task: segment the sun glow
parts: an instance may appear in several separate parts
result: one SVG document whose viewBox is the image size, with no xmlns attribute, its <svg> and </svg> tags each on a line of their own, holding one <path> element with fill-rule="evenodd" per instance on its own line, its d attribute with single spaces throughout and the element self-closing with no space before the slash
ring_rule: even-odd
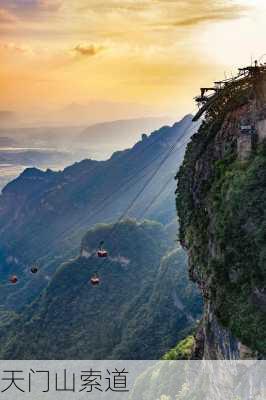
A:
<svg viewBox="0 0 266 400">
<path fill-rule="evenodd" d="M 153 2 L 146 0 L 79 0 L 75 2 L 42 0 L 27 1 L 23 2 L 0 0 L 0 82 L 1 86 L 0 101 L 0 109 L 27 110 L 37 110 L 49 108 L 59 108 L 73 102 L 85 104 L 91 99 L 99 99 L 116 102 L 132 102 L 152 106 L 155 114 L 172 113 L 176 115 L 192 109 L 192 98 L 198 91 L 198 87 L 235 68 L 266 52 L 262 38 L 265 37 L 265 1 L 216 1 L 210 0 L 203 3 L 197 0 L 176 1 L 166 0 L 157 0 Z"/>
</svg>

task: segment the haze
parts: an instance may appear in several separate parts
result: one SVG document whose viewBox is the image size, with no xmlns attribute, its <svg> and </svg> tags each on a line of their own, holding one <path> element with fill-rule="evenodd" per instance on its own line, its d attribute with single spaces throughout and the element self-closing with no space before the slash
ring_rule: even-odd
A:
<svg viewBox="0 0 266 400">
<path fill-rule="evenodd" d="M 115 119 L 154 116 L 170 116 L 176 119 L 194 108 L 192 99 L 202 84 L 210 83 L 219 76 L 224 77 L 224 72 L 231 73 L 238 65 L 249 63 L 251 57 L 259 57 L 266 52 L 261 38 L 265 36 L 265 6 L 263 1 L 197 0 L 79 0 L 0 0 L 0 86 L 0 108 L 6 120 L 24 124 L 71 124 L 92 123 Z"/>
</svg>

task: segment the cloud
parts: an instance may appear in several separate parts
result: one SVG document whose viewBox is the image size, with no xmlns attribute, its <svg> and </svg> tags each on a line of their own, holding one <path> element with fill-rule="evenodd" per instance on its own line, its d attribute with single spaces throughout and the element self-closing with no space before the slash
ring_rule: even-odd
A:
<svg viewBox="0 0 266 400">
<path fill-rule="evenodd" d="M 236 19 L 242 17 L 244 12 L 248 9 L 247 6 L 241 5 L 234 2 L 229 3 L 227 0 L 205 0 L 204 3 L 197 0 L 188 0 L 183 2 L 183 6 L 175 4 L 172 0 L 165 0 L 165 9 L 169 12 L 166 12 L 167 16 L 150 24 L 156 27 L 169 28 L 192 28 L 205 23 L 210 23 Z M 157 0 L 158 5 L 163 0 Z"/>
<path fill-rule="evenodd" d="M 91 57 L 96 55 L 103 50 L 104 50 L 104 47 L 99 45 L 91 44 L 79 44 L 73 48 L 72 51 L 73 52 L 77 55 L 87 57 Z"/>
<path fill-rule="evenodd" d="M 78 8 L 82 10 L 88 10 L 108 12 L 130 11 L 135 12 L 144 11 L 151 8 L 150 0 L 122 0 L 124 1 L 118 0 L 84 0 L 79 2 Z"/>
<path fill-rule="evenodd" d="M 218 13 L 213 13 L 215 14 L 206 15 L 194 16 L 194 17 L 178 20 L 179 21 L 169 22 L 167 25 L 178 27 L 192 27 L 203 23 L 212 22 L 219 22 L 219 21 L 235 19 L 236 17 L 237 16 L 231 14 L 225 13 L 224 14 Z"/>
<path fill-rule="evenodd" d="M 192 12 L 192 16 L 195 12 L 204 14 L 205 12 L 220 11 L 231 12 L 240 11 L 248 6 L 239 5 L 239 1 L 235 0 L 205 0 L 204 2 L 200 0 L 153 0 L 152 5 L 150 0 L 78 0 L 76 6 L 78 10 L 85 10 L 99 12 L 99 13 L 106 12 L 133 11 L 131 12 L 148 11 L 155 16 L 158 16 L 169 13 L 174 17 L 174 15 L 189 16 Z"/>
<path fill-rule="evenodd" d="M 2 23 L 7 24 L 16 22 L 17 20 L 16 16 L 12 14 L 12 13 L 7 10 L 3 8 L 0 8 L 0 23 Z"/>
<path fill-rule="evenodd" d="M 10 42 L 11 43 L 0 43 L 0 51 L 4 51 L 12 53 L 33 54 L 33 51 L 31 47 L 27 45 L 18 45 L 14 43 Z"/>
<path fill-rule="evenodd" d="M 52 11 L 56 11 L 61 8 L 62 2 L 61 0 L 40 0 L 36 2 L 36 7 L 42 10 Z"/>
<path fill-rule="evenodd" d="M 63 0 L 0 0 L 0 5 L 3 9 L 11 11 L 17 14 L 22 14 L 31 12 L 42 11 L 49 11 L 51 12 L 56 11 L 61 7 Z"/>
</svg>

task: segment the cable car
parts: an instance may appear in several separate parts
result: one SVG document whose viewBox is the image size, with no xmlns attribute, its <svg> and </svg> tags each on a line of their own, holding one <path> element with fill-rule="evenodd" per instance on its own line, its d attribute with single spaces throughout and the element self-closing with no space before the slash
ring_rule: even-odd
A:
<svg viewBox="0 0 266 400">
<path fill-rule="evenodd" d="M 30 269 L 30 270 L 32 274 L 36 274 L 38 272 L 38 268 L 37 265 L 33 265 Z"/>
<path fill-rule="evenodd" d="M 104 258 L 108 257 L 108 253 L 107 251 L 103 249 L 99 249 L 97 252 L 98 257 L 103 258 Z"/>
<path fill-rule="evenodd" d="M 90 281 L 92 286 L 98 286 L 100 283 L 100 279 L 98 275 L 98 274 L 95 273 L 91 278 Z"/>
<path fill-rule="evenodd" d="M 98 257 L 100 258 L 104 258 L 108 257 L 108 254 L 107 249 L 106 251 L 103 247 L 104 242 L 102 242 L 104 241 L 100 242 L 99 248 L 97 252 Z"/>
<path fill-rule="evenodd" d="M 11 284 L 16 284 L 18 281 L 18 277 L 16 275 L 12 275 L 14 276 L 11 276 L 9 280 Z"/>
</svg>

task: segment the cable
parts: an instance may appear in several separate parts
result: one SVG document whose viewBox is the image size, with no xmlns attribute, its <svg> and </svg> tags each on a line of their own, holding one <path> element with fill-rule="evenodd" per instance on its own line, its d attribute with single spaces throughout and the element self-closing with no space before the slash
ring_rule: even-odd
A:
<svg viewBox="0 0 266 400">
<path fill-rule="evenodd" d="M 132 208 L 134 204 L 142 193 L 143 193 L 153 179 L 157 174 L 162 166 L 163 166 L 175 149 L 180 139 L 179 136 L 177 139 L 166 154 L 162 161 L 160 162 L 158 167 L 155 170 L 151 176 L 144 184 L 140 190 L 137 194 L 133 199 L 125 211 L 120 217 L 118 220 L 119 223 L 126 215 L 128 211 Z M 190 127 L 190 126 L 185 130 L 187 131 Z"/>
<path fill-rule="evenodd" d="M 110 236 L 114 234 L 118 226 L 119 222 L 121 222 L 126 216 L 129 211 L 133 206 L 137 200 L 142 194 L 148 186 L 154 177 L 156 176 L 160 169 L 165 163 L 175 149 L 180 139 L 179 136 L 176 141 L 171 145 L 168 151 L 165 156 L 159 164 L 159 165 L 152 174 L 151 177 L 147 179 L 142 187 L 133 199 L 129 205 L 124 211 L 113 226 L 108 235 L 105 239 L 104 242 L 109 239 Z M 186 129 L 185 132 L 190 128 L 191 128 L 190 124 Z M 100 264 L 99 268 L 103 266 L 104 261 Z M 182 147 L 188 143 L 184 143 L 181 147 Z M 185 134 L 181 135 L 184 136 Z"/>
<path fill-rule="evenodd" d="M 124 184 L 119 183 L 118 190 L 119 191 L 115 190 L 111 195 L 106 196 L 103 201 L 107 201 L 107 206 L 111 203 L 110 201 L 114 195 L 115 196 L 121 191 L 125 189 L 125 185 L 127 187 L 131 181 L 135 179 L 139 179 L 135 172 L 139 170 L 139 168 L 136 168 L 130 178 L 125 180 Z M 84 215 L 80 219 L 76 220 L 73 224 L 73 228 L 68 226 L 65 230 L 61 231 L 58 237 L 62 237 L 62 242 L 64 238 L 63 235 L 68 234 L 74 229 L 77 230 L 77 225 L 82 222 L 84 226 Z M 90 210 L 89 215 L 85 219 L 87 222 L 91 217 L 96 215 L 103 210 L 106 206 L 106 204 L 102 204 L 102 200 L 100 206 Z M 145 171 L 145 169 L 157 158 L 156 154 L 145 166 L 140 169 Z M 145 147 L 141 153 L 145 151 L 149 148 L 156 142 L 161 138 L 158 135 L 158 139 L 152 141 L 152 143 Z M 174 144 L 170 148 L 170 153 L 174 145 L 175 146 L 179 142 L 180 138 L 179 135 Z M 185 133 L 181 136 L 185 135 L 186 131 L 191 127 L 191 124 L 187 124 L 187 126 L 185 129 Z M 153 177 L 149 177 L 145 182 L 145 187 L 147 183 Z M 45 257 L 46 257 L 53 253 L 52 249 Z M 51 241 L 47 240 L 47 245 L 49 245 Z M 147 176 L 149 174 L 144 174 L 143 177 Z M 133 159 L 135 158 L 135 154 L 132 158 Z M 159 164 L 159 168 L 156 170 L 159 170 L 160 166 Z"/>
<path fill-rule="evenodd" d="M 259 59 L 259 63 L 260 63 L 262 59 L 266 56 L 266 53 L 264 53 Z"/>
<path fill-rule="evenodd" d="M 172 153 L 181 138 L 178 137 L 174 144 L 171 145 L 169 150 L 168 152 L 162 161 L 156 169 L 148 178 L 145 182 L 141 189 L 134 198 L 129 205 L 118 219 L 113 225 L 114 228 L 116 224 L 117 224 L 123 219 L 124 219 L 129 210 L 133 207 L 138 198 L 144 191 L 148 185 L 149 183 L 158 172 L 161 167 Z M 185 143 L 180 146 L 179 150 L 183 148 L 183 147 L 187 145 L 186 141 Z M 102 211 L 105 207 L 106 206 L 102 206 L 98 211 Z M 191 128 L 191 124 L 186 128 L 185 132 L 189 129 Z M 94 213 L 93 209 L 88 217 L 90 217 L 90 214 Z M 149 174 L 144 174 L 144 177 L 148 175 Z M 114 232 L 111 230 L 110 235 Z M 68 234 L 69 233 L 69 229 L 67 229 Z M 126 182 L 127 185 L 130 182 Z M 124 187 L 120 188 L 124 190 Z M 82 220 L 84 223 L 84 218 Z M 135 175 L 132 177 L 135 178 Z M 184 132 L 183 137 L 185 134 Z M 150 165 L 149 163 L 148 166 Z M 105 241 L 107 240 L 106 238 Z"/>
<path fill-rule="evenodd" d="M 96 211 L 94 208 L 90 210 L 89 215 L 86 220 L 92 216 L 102 211 L 106 206 L 103 202 L 107 201 L 107 206 L 113 196 L 117 196 L 118 192 L 123 190 L 124 185 L 128 186 L 129 183 L 136 178 L 135 171 L 139 171 L 137 167 L 133 172 L 130 178 L 126 178 L 124 184 L 119 183 L 117 187 L 118 191 L 116 190 L 104 198 L 100 206 L 96 206 Z M 123 157 L 127 157 L 127 163 L 133 160 L 138 157 L 145 152 L 150 148 L 156 143 L 161 140 L 161 136 L 157 134 L 155 130 L 155 136 L 154 140 L 149 140 L 148 144 L 139 152 L 136 155 L 135 151 L 130 158 L 127 156 L 127 152 L 123 152 Z M 84 223 L 84 214 L 81 217 L 73 222 L 72 226 L 66 226 L 65 230 L 61 231 L 55 239 L 55 241 L 57 237 L 61 237 L 67 233 L 68 235 L 72 228 L 76 230 L 78 224 Z M 152 162 L 158 157 L 156 155 L 141 169 L 145 170 L 150 164 Z M 38 235 L 39 230 L 40 229 L 36 228 L 35 232 L 32 232 L 33 235 Z M 46 244 L 42 244 L 42 249 L 46 245 L 51 244 L 49 239 Z M 98 164 L 89 172 L 91 173 L 98 168 Z M 51 252 L 45 255 L 46 257 L 53 252 Z M 103 174 L 107 173 L 104 170 Z M 122 160 L 120 157 L 118 161 Z M 154 133 L 150 134 L 153 135 Z"/>
<path fill-rule="evenodd" d="M 149 210 L 156 202 L 161 196 L 169 185 L 174 181 L 174 176 L 170 176 L 169 178 L 161 188 L 158 192 L 157 194 L 144 209 L 142 213 L 139 214 L 138 219 L 142 219 L 144 216 Z"/>
<path fill-rule="evenodd" d="M 158 166 L 152 174 L 148 178 L 145 182 L 141 189 L 133 199 L 114 225 L 114 226 L 118 224 L 126 215 L 144 191 L 148 185 L 156 175 L 160 169 L 165 163 L 170 155 L 172 154 L 181 138 L 178 136 L 177 140 L 170 147 L 164 158 L 161 161 Z M 142 153 L 146 151 L 149 148 L 154 145 L 154 143 L 161 137 L 158 135 L 155 140 L 149 143 L 141 152 Z M 127 179 L 125 182 L 126 185 L 128 185 L 130 181 L 136 177 L 135 175 L 130 177 L 130 180 Z M 183 137 L 188 129 L 192 127 L 190 123 L 186 128 L 182 136 Z M 143 168 L 145 169 L 150 166 L 151 162 L 149 159 L 149 163 Z M 45 255 L 46 257 L 53 253 L 52 251 Z M 65 231 L 69 232 L 70 227 L 67 227 Z M 60 232 L 60 236 L 64 235 L 64 231 Z M 136 158 L 134 153 L 131 159 Z M 120 185 L 119 191 L 124 187 Z M 112 195 L 105 198 L 109 200 Z M 98 167 L 96 165 L 92 170 L 92 171 Z M 91 210 L 90 216 L 95 210 Z M 178 147 L 181 148 L 188 143 L 183 144 L 185 145 Z M 82 218 L 83 223 L 85 218 Z M 77 223 L 75 220 L 75 227 Z M 116 195 L 118 192 L 113 193 Z M 154 157 L 155 158 L 158 156 Z"/>
</svg>

